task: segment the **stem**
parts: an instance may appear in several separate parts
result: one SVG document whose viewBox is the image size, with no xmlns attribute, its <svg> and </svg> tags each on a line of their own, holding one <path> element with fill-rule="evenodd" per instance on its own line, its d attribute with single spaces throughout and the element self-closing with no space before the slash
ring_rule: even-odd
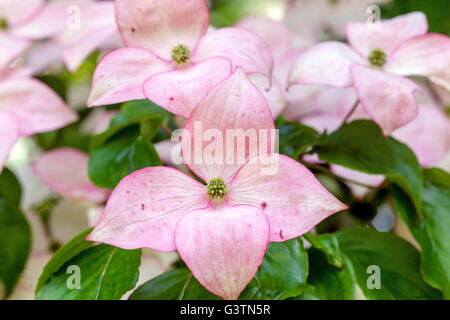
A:
<svg viewBox="0 0 450 320">
<path fill-rule="evenodd" d="M 348 120 L 354 112 L 356 109 L 359 103 L 359 99 L 356 100 L 356 101 L 349 112 L 348 112 L 343 121 L 340 127 L 342 127 Z"/>
<path fill-rule="evenodd" d="M 170 136 L 172 136 L 173 131 L 168 127 L 166 125 L 162 125 L 161 128 L 164 132 Z"/>
</svg>

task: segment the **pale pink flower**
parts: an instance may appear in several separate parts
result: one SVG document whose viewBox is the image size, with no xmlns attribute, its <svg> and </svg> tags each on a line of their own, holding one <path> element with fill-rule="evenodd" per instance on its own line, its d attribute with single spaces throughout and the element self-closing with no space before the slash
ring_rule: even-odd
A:
<svg viewBox="0 0 450 320">
<path fill-rule="evenodd" d="M 179 1 L 175 0 L 117 0 L 115 4 L 118 27 L 126 47 L 114 51 L 106 55 L 100 62 L 94 74 L 92 89 L 88 102 L 88 106 L 106 105 L 131 100 L 147 98 L 177 115 L 187 118 L 192 110 L 196 106 L 212 87 L 230 75 L 236 66 L 240 66 L 248 73 L 260 74 L 270 77 L 273 63 L 271 54 L 263 40 L 248 30 L 237 28 L 224 28 L 207 33 L 209 22 L 209 11 L 204 0 Z"/>
<path fill-rule="evenodd" d="M 441 34 L 427 33 L 428 26 L 425 15 L 420 12 L 414 12 L 392 19 L 382 21 L 378 24 L 360 23 L 348 23 L 346 29 L 347 38 L 351 46 L 338 42 L 323 42 L 313 47 L 300 56 L 291 71 L 289 78 L 290 84 L 323 85 L 338 87 L 354 86 L 360 101 L 365 111 L 381 128 L 385 136 L 389 135 L 392 131 L 412 121 L 417 115 L 417 103 L 412 92 L 422 90 L 416 83 L 404 76 L 414 75 L 425 76 L 432 81 L 450 90 L 450 38 Z"/>
<path fill-rule="evenodd" d="M 57 60 L 62 60 L 70 71 L 74 72 L 95 49 L 113 49 L 122 46 L 115 19 L 114 1 L 79 0 L 51 1 L 38 11 L 31 21 L 15 30 L 14 35 L 24 38 L 37 39 L 48 39 L 47 41 L 38 44 L 30 50 L 27 61 L 37 73 Z"/>
<path fill-rule="evenodd" d="M 202 155 L 202 163 L 194 162 L 188 154 L 195 156 L 195 152 L 186 148 L 198 144 L 209 145 L 201 137 L 192 135 L 199 122 L 204 132 L 210 128 L 224 135 L 227 129 L 257 130 L 264 129 L 268 132 L 275 128 L 268 105 L 261 93 L 250 81 L 242 69 L 238 68 L 235 73 L 212 89 L 188 118 L 182 138 L 183 157 L 192 171 L 208 184 L 204 185 L 191 177 L 175 169 L 166 167 L 151 167 L 136 171 L 123 179 L 114 190 L 98 223 L 87 239 L 129 249 L 146 247 L 165 252 L 177 250 L 181 257 L 202 285 L 212 292 L 226 299 L 236 299 L 255 274 L 264 257 L 269 241 L 283 241 L 299 236 L 313 228 L 316 224 L 330 215 L 347 207 L 330 194 L 305 167 L 284 155 L 261 153 L 261 147 L 271 153 L 274 149 L 274 139 L 266 137 L 257 145 L 246 144 L 242 151 L 245 155 L 244 164 L 230 163 L 225 160 L 239 156 L 237 148 L 227 142 L 223 153 L 219 153 L 219 159 L 212 159 Z M 263 170 L 267 169 L 268 161 L 276 158 L 277 170 L 271 174 L 263 174 Z"/>
<path fill-rule="evenodd" d="M 76 201 L 84 201 L 96 204 L 101 204 L 106 200 L 109 194 L 109 190 L 99 188 L 93 185 L 89 179 L 87 170 L 88 164 L 88 155 L 80 150 L 64 147 L 63 148 L 55 149 L 40 155 L 32 164 L 32 168 L 35 175 L 48 187 L 54 192 L 68 199 Z"/>
</svg>

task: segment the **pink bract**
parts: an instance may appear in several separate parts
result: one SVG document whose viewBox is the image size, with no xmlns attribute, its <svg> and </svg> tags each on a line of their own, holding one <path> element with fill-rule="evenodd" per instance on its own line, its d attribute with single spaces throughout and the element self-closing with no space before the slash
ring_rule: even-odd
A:
<svg viewBox="0 0 450 320">
<path fill-rule="evenodd" d="M 107 199 L 109 191 L 95 186 L 90 182 L 87 169 L 88 165 L 88 155 L 81 151 L 70 148 L 60 148 L 45 153 L 41 155 L 33 162 L 32 166 L 34 174 L 47 186 L 56 193 L 61 195 L 66 198 L 78 201 L 85 201 L 95 203 L 101 203 Z"/>
<path fill-rule="evenodd" d="M 263 139 L 254 146 L 246 147 L 241 151 L 232 144 L 224 143 L 225 151 L 219 153 L 217 158 L 207 153 L 195 153 L 199 158 L 194 162 L 185 148 L 188 142 L 206 147 L 202 142 L 204 136 L 195 132 L 195 123 L 199 122 L 205 134 L 209 129 L 217 135 L 212 145 L 218 146 L 220 133 L 224 138 L 227 129 L 255 130 L 262 129 L 269 133 L 274 127 L 271 113 L 263 96 L 251 82 L 242 69 L 238 68 L 231 76 L 213 88 L 188 118 L 182 138 L 182 154 L 192 171 L 206 182 L 211 183 L 212 179 L 220 179 L 226 186 L 228 193 L 221 198 L 212 198 L 208 187 L 186 174 L 172 168 L 162 167 L 145 168 L 134 172 L 123 179 L 111 194 L 103 214 L 93 231 L 86 239 L 129 249 L 146 247 L 161 251 L 177 251 L 200 283 L 213 293 L 225 299 L 236 299 L 253 277 L 262 261 L 269 241 L 284 241 L 298 236 L 310 230 L 329 215 L 347 208 L 324 188 L 310 171 L 296 161 L 285 156 L 273 153 L 273 141 L 268 133 L 262 133 Z M 243 154 L 243 163 L 229 162 L 229 158 L 236 159 Z M 218 116 L 217 110 L 220 106 L 222 116 Z"/>
</svg>

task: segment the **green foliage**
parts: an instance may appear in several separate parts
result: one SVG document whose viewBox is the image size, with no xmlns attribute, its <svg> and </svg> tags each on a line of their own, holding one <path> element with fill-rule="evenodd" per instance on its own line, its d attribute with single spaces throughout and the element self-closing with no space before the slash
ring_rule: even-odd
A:
<svg viewBox="0 0 450 320">
<path fill-rule="evenodd" d="M 328 258 L 325 253 L 312 247 L 308 252 L 310 267 L 310 273 L 308 277 L 308 283 L 314 288 L 315 298 L 318 298 L 322 300 L 350 300 L 355 298 L 355 287 L 356 281 L 353 269 L 352 268 L 352 264 L 348 261 L 339 268 L 329 263 Z M 301 298 L 306 299 L 303 292 Z"/>
<path fill-rule="evenodd" d="M 288 241 L 279 243 L 270 243 L 263 262 L 254 278 L 243 292 L 239 298 L 240 300 L 255 299 L 261 300 L 266 299 L 272 299 L 279 300 L 300 295 L 305 284 L 308 272 L 308 257 L 300 239 L 293 239 Z M 164 300 L 175 299 L 185 300 L 196 299 L 204 300 L 215 299 L 219 298 L 206 290 L 193 276 L 189 269 L 183 267 L 165 273 L 145 283 L 135 290 L 129 299 L 138 300 L 155 300 L 160 299 Z"/>
<path fill-rule="evenodd" d="M 413 152 L 405 145 L 390 137 L 384 138 L 379 128 L 374 122 L 366 120 L 358 120 L 344 125 L 344 126 L 330 135 L 326 135 L 321 137 L 319 142 L 315 148 L 320 159 L 329 163 L 337 164 L 352 169 L 370 174 L 378 174 L 385 175 L 388 179 L 397 184 L 409 195 L 417 208 L 420 208 L 420 201 L 422 193 L 422 182 L 423 180 L 421 168 Z"/>
<path fill-rule="evenodd" d="M 388 300 L 393 299 L 438 299 L 442 298 L 441 294 L 436 290 L 430 287 L 423 279 L 420 273 L 420 253 L 409 243 L 393 234 L 380 232 L 375 230 L 363 227 L 358 227 L 343 230 L 336 233 L 339 244 L 340 250 L 351 263 L 359 286 L 362 290 L 368 299 Z M 371 280 L 370 277 L 374 276 L 369 269 L 370 266 L 374 266 L 379 267 L 380 273 L 380 288 L 370 288 L 368 284 Z"/>
<path fill-rule="evenodd" d="M 0 292 L 0 299 L 2 294 L 7 297 L 11 294 L 23 270 L 29 254 L 31 246 L 31 231 L 28 223 L 20 208 L 21 192 L 21 188 L 19 182 L 12 172 L 5 168 L 0 175 L 0 289 L 3 285 L 4 293 Z"/>
<path fill-rule="evenodd" d="M 0 198 L 6 199 L 13 204 L 20 205 L 21 197 L 22 192 L 20 183 L 12 172 L 8 168 L 4 168 L 0 175 Z"/>
<path fill-rule="evenodd" d="M 421 214 L 418 214 L 408 197 L 398 188 L 392 187 L 391 192 L 393 196 L 395 206 L 398 214 L 408 227 L 414 237 L 421 247 L 421 270 L 425 280 L 434 287 L 440 289 L 443 293 L 446 299 L 450 299 L 450 234 L 449 230 L 450 222 L 450 217 L 449 213 L 450 205 L 450 175 L 442 170 L 438 169 L 425 169 L 424 174 L 425 178 Z"/>
<path fill-rule="evenodd" d="M 170 119 L 171 114 L 147 100 L 135 101 L 124 104 L 120 112 L 111 120 L 111 124 L 108 130 L 92 138 L 91 151 L 89 159 L 88 168 L 89 177 L 93 183 L 100 187 L 113 189 L 118 183 L 123 178 L 134 171 L 147 167 L 161 165 L 162 163 L 151 141 L 158 132 L 161 126 L 167 124 Z"/>
<path fill-rule="evenodd" d="M 86 300 L 116 300 L 121 298 L 124 294 L 135 286 L 139 276 L 139 269 L 141 254 L 141 250 L 126 250 L 103 244 L 94 247 L 92 242 L 84 241 L 85 236 L 92 230 L 86 230 L 59 249 L 44 269 L 36 289 L 36 299 L 43 300 L 65 300 L 69 299 Z M 77 287 L 75 277 L 80 276 L 79 287 Z M 69 267 L 74 266 L 79 270 L 79 274 L 74 270 Z"/>
</svg>

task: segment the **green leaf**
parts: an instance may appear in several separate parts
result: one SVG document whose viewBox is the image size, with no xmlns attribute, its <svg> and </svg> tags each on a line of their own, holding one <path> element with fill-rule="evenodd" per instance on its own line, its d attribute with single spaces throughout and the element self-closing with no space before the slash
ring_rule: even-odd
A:
<svg viewBox="0 0 450 320">
<path fill-rule="evenodd" d="M 301 239 L 299 238 L 284 242 L 276 243 L 270 243 L 263 262 L 254 278 L 240 296 L 239 299 L 243 300 L 252 299 L 284 299 L 299 295 L 305 285 L 308 271 L 308 260 L 306 251 L 303 247 Z M 145 283 L 135 290 L 129 298 L 133 300 L 168 300 L 172 299 L 187 300 L 198 300 L 221 299 L 207 290 L 193 277 L 191 272 L 186 268 L 180 268 L 163 274 Z"/>
<path fill-rule="evenodd" d="M 278 130 L 279 136 L 279 152 L 292 158 L 298 160 L 299 156 L 306 151 L 308 147 L 312 146 L 314 142 L 318 139 L 319 135 L 314 129 L 296 122 L 290 122 L 283 119 L 277 119 L 276 126 Z"/>
<path fill-rule="evenodd" d="M 88 173 L 91 180 L 94 184 L 102 188 L 107 188 L 112 189 L 118 184 L 120 180 L 134 171 L 147 167 L 161 165 L 162 163 L 152 143 L 147 140 L 140 132 L 136 126 L 132 126 L 124 129 L 114 135 L 103 144 L 92 150 L 89 158 L 88 167 Z"/>
<path fill-rule="evenodd" d="M 357 227 L 343 230 L 336 233 L 338 239 L 341 252 L 351 261 L 358 284 L 368 299 L 386 300 L 395 299 L 439 299 L 443 296 L 438 291 L 430 287 L 423 279 L 420 273 L 420 253 L 410 243 L 390 233 L 385 233 L 364 227 Z M 380 269 L 380 288 L 369 288 L 368 283 L 376 274 L 372 274 L 368 267 L 377 265 Z"/>
<path fill-rule="evenodd" d="M 137 288 L 128 299 L 132 300 L 216 300 L 220 298 L 211 293 L 200 284 L 193 276 L 188 268 L 182 268 L 166 272 L 148 281 Z"/>
<path fill-rule="evenodd" d="M 0 175 L 0 199 L 2 198 L 7 200 L 13 204 L 20 205 L 21 197 L 22 192 L 20 183 L 12 172 L 6 168 L 4 168 Z"/>
<path fill-rule="evenodd" d="M 297 238 L 282 242 L 270 242 L 263 262 L 255 276 L 240 296 L 239 299 L 244 300 L 253 299 L 280 300 L 299 295 L 303 287 L 306 283 L 308 272 L 308 257 L 306 251 L 303 246 L 301 238 Z"/>
<path fill-rule="evenodd" d="M 315 296 L 323 300 L 353 300 L 355 296 L 356 281 L 351 262 L 347 261 L 341 268 L 337 268 L 328 262 L 328 256 L 320 250 L 311 247 L 308 251 L 310 270 L 308 278 L 308 283 L 315 288 Z"/>
<path fill-rule="evenodd" d="M 68 261 L 74 257 L 81 252 L 91 247 L 95 243 L 88 241 L 86 241 L 85 238 L 92 230 L 92 228 L 89 228 L 70 240 L 63 246 L 58 250 L 44 268 L 42 273 L 39 278 L 38 283 L 36 287 L 36 294 L 42 287 L 51 277 L 55 273 Z"/>
<path fill-rule="evenodd" d="M 37 293 L 36 299 L 41 300 L 118 300 L 127 292 L 135 286 L 139 276 L 139 270 L 141 250 L 126 250 L 103 244 L 86 249 L 78 254 L 64 264 L 57 272 L 53 274 Z M 80 288 L 73 288 L 68 284 L 72 284 L 73 277 L 77 276 L 77 272 L 70 272 L 69 266 L 75 266 L 79 267 L 80 283 Z"/>
<path fill-rule="evenodd" d="M 408 197 L 398 188 L 391 188 L 395 206 L 398 214 L 408 227 L 410 231 L 422 249 L 421 262 L 421 271 L 426 281 L 434 287 L 440 289 L 443 293 L 446 299 L 450 299 L 450 234 L 449 232 L 450 220 L 449 210 L 450 206 L 450 175 L 444 171 L 439 169 L 424 169 L 425 181 L 422 202 L 422 208 L 421 215 L 417 214 L 415 209 Z"/>
<path fill-rule="evenodd" d="M 27 221 L 17 204 L 11 202 L 6 199 L 0 199 L 0 282 L 4 285 L 6 293 L 6 297 L 11 294 L 25 265 L 28 256 L 30 251 L 31 243 L 31 231 Z"/>
<path fill-rule="evenodd" d="M 422 192 L 422 181 L 423 183 L 422 171 L 413 152 L 405 145 L 390 137 L 385 138 L 379 128 L 374 122 L 366 120 L 358 120 L 347 124 L 327 137 L 322 138 L 319 145 L 315 148 L 318 153 L 320 159 L 330 163 L 341 165 L 348 168 L 371 174 L 379 174 L 384 175 L 390 180 L 399 185 L 411 198 L 415 204 L 416 208 L 420 208 L 420 203 Z"/>
<path fill-rule="evenodd" d="M 93 137 L 91 144 L 91 148 L 95 148 L 105 143 L 110 138 L 125 128 L 139 124 L 146 126 L 141 131 L 145 132 L 145 137 L 150 141 L 159 129 L 162 124 L 167 124 L 170 119 L 171 115 L 169 112 L 148 100 L 137 100 L 135 101 L 131 101 L 123 104 L 120 112 L 111 119 L 110 126 L 106 131 Z"/>
<path fill-rule="evenodd" d="M 324 252 L 326 255 L 328 262 L 338 268 L 342 268 L 344 265 L 344 259 L 340 250 L 339 246 L 339 242 L 334 234 L 322 234 L 320 235 L 308 233 L 303 236 L 310 242 L 312 246 Z"/>
</svg>

